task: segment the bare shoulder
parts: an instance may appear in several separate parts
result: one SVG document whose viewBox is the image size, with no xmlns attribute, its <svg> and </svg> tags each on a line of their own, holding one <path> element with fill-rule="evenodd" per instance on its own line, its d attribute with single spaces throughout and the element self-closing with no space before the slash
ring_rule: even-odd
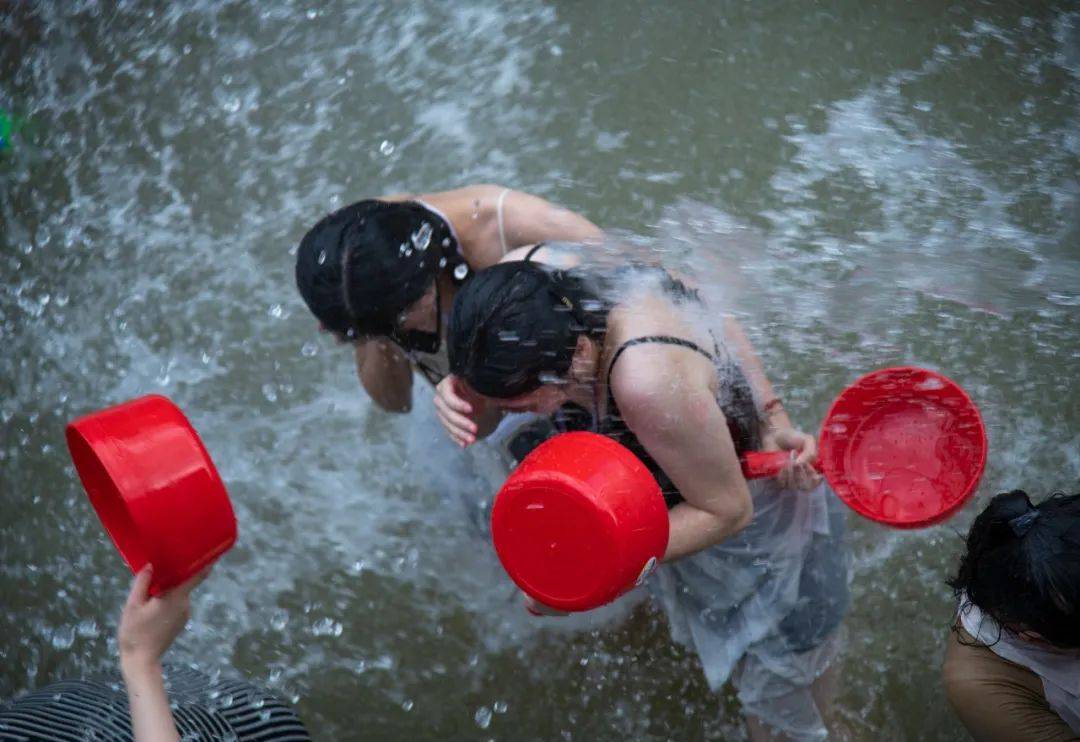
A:
<svg viewBox="0 0 1080 742">
<path fill-rule="evenodd" d="M 623 416 L 632 427 L 654 425 L 675 411 L 684 416 L 702 407 L 702 403 L 713 398 L 712 384 L 715 370 L 706 357 L 681 345 L 655 341 L 624 345 L 640 337 L 671 337 L 696 341 L 696 333 L 672 315 L 666 315 L 661 308 L 645 306 L 615 317 L 613 341 L 617 348 L 626 346 L 609 373 L 612 394 Z M 626 322 L 640 314 L 648 318 Z"/>
</svg>

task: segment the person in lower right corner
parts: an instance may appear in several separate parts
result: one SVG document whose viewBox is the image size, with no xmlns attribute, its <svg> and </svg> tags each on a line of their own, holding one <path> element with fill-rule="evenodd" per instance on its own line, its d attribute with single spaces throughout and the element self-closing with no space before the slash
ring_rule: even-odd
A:
<svg viewBox="0 0 1080 742">
<path fill-rule="evenodd" d="M 1080 739 L 1080 511 L 1080 494 L 1068 495 L 1057 493 L 1034 505 L 1023 490 L 998 494 L 975 520 L 969 532 L 957 574 L 949 583 L 959 599 L 959 610 L 949 638 L 943 670 L 943 678 L 948 700 L 970 734 L 980 742 L 1062 742 Z"/>
</svg>

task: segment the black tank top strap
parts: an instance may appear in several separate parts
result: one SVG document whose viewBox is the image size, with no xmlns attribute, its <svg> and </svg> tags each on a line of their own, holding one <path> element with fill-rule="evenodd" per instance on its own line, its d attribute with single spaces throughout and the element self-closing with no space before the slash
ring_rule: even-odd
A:
<svg viewBox="0 0 1080 742">
<path fill-rule="evenodd" d="M 523 258 L 523 262 L 530 262 L 535 253 L 546 245 L 544 242 L 539 242 L 531 247 Z"/>
<path fill-rule="evenodd" d="M 689 340 L 673 336 L 658 335 L 633 338 L 623 343 L 616 351 L 608 368 L 607 377 L 608 388 L 610 394 L 610 381 L 612 370 L 624 351 L 632 346 L 651 343 L 673 345 L 687 348 L 700 354 L 712 362 L 716 363 L 716 356 Z"/>
</svg>

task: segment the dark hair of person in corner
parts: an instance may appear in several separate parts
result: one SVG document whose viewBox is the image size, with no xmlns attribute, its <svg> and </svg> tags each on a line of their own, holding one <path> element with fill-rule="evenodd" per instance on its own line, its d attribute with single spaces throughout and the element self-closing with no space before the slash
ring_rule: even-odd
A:
<svg viewBox="0 0 1080 742">
<path fill-rule="evenodd" d="M 1080 494 L 1056 493 L 1035 505 L 1023 490 L 1013 491 L 996 495 L 971 526 L 957 574 L 948 583 L 959 596 L 963 595 L 984 613 L 1012 632 L 1034 632 L 1051 644 L 1064 648 L 1080 648 Z"/>
</svg>

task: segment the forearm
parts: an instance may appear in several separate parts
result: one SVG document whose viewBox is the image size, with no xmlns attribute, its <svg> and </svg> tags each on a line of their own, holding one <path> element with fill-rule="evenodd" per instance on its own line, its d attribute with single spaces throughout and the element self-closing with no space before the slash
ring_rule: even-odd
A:
<svg viewBox="0 0 1080 742">
<path fill-rule="evenodd" d="M 121 671 L 126 687 L 135 742 L 178 742 L 180 738 L 173 719 L 164 685 L 160 662 L 128 657 L 121 655 Z"/>
<path fill-rule="evenodd" d="M 355 355 L 358 376 L 364 389 L 378 406 L 387 411 L 394 412 L 407 412 L 411 409 L 413 376 L 411 364 L 406 356 L 393 346 L 388 347 L 381 341 L 370 341 L 356 346 Z"/>
<path fill-rule="evenodd" d="M 499 188 L 495 198 L 496 224 L 499 220 L 499 210 L 501 201 L 503 235 L 507 249 L 545 241 L 598 242 L 604 238 L 602 230 L 586 218 L 568 209 L 527 193 Z"/>
<path fill-rule="evenodd" d="M 669 511 L 669 541 L 663 558 L 663 562 L 669 562 L 697 552 L 722 541 L 739 532 L 749 524 L 752 518 L 752 505 L 747 497 L 738 500 L 739 505 L 719 514 L 703 510 L 686 502 L 680 503 Z"/>
<path fill-rule="evenodd" d="M 760 406 L 759 413 L 769 428 L 792 428 L 791 422 L 765 371 L 764 367 L 751 342 L 737 321 L 731 317 L 725 317 L 725 336 L 734 346 L 738 360 Z"/>
</svg>

